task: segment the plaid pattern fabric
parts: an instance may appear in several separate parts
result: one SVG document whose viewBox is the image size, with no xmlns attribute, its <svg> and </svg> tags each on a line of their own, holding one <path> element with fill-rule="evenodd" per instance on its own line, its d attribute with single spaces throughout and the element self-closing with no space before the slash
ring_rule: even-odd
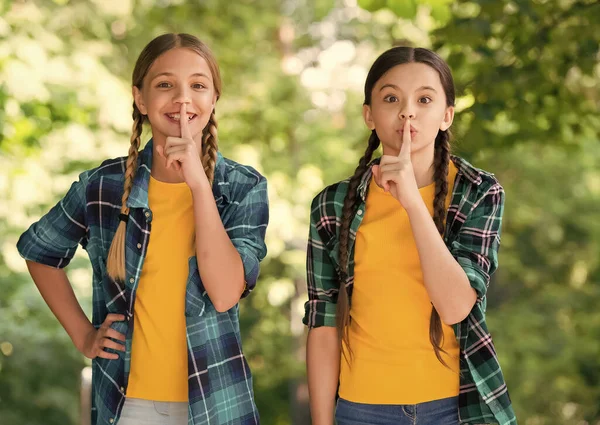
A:
<svg viewBox="0 0 600 425">
<path fill-rule="evenodd" d="M 459 403 L 459 416 L 461 425 L 489 424 L 516 425 L 516 420 L 495 350 L 485 322 L 486 294 L 491 275 L 497 268 L 501 226 L 504 203 L 504 190 L 493 175 L 475 168 L 463 159 L 452 155 L 452 160 L 458 169 L 447 217 L 444 241 L 458 263 L 462 266 L 478 296 L 477 301 L 468 318 L 453 326 L 460 348 L 460 365 L 461 369 Z M 305 305 L 304 324 L 311 328 L 322 326 L 335 326 L 336 303 L 339 290 L 339 237 L 343 204 L 349 183 L 349 179 L 325 188 L 312 202 L 307 257 L 307 271 L 308 301 Z M 357 190 L 359 201 L 351 222 L 349 246 L 350 254 L 346 287 L 351 297 L 354 278 L 354 244 L 357 230 L 363 218 L 367 193 L 372 171 L 370 166 L 363 176 Z M 372 164 L 379 163 L 377 158 Z"/>
<path fill-rule="evenodd" d="M 136 291 L 151 233 L 152 213 L 148 204 L 148 185 L 152 160 L 152 140 L 139 155 L 138 168 L 127 204 L 131 208 L 126 230 L 126 280 L 123 289 L 107 276 L 105 264 L 108 251 L 119 221 L 126 158 L 108 160 L 95 169 L 83 172 L 62 200 L 22 235 L 18 243 L 18 250 L 25 259 L 59 268 L 68 265 L 79 243 L 87 251 L 93 267 L 93 325 L 99 328 L 108 313 L 120 313 L 126 315 L 127 321 L 114 323 L 112 327 L 127 336 L 126 353 L 117 360 L 93 359 L 92 425 L 111 425 L 117 422 L 124 403 L 130 367 L 133 330 L 132 316 Z M 190 258 L 185 304 L 188 354 L 189 425 L 212 424 L 249 425 L 260 423 L 255 405 L 250 371 L 241 347 L 238 311 L 238 305 L 223 314 L 216 311 L 201 282 L 196 256 Z M 264 240 L 268 217 L 267 187 L 265 178 L 252 168 L 238 164 L 222 157 L 219 153 L 215 171 L 214 196 L 224 227 L 243 261 L 246 284 L 245 296 L 254 288 L 259 274 L 259 262 L 267 255 Z"/>
</svg>

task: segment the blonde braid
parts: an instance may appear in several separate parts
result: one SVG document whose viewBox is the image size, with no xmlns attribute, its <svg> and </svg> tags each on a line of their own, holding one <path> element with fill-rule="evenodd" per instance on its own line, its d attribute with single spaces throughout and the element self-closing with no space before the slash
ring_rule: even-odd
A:
<svg viewBox="0 0 600 425">
<path fill-rule="evenodd" d="M 206 128 L 206 131 L 203 137 L 203 147 L 202 162 L 204 170 L 211 185 L 212 186 L 214 179 L 214 174 L 217 157 L 218 145 L 218 126 L 215 114 L 215 110 L 213 110 Z"/>
<path fill-rule="evenodd" d="M 132 134 L 130 142 L 130 146 L 126 166 L 125 174 L 124 191 L 122 197 L 122 204 L 119 217 L 120 221 L 109 250 L 107 261 L 107 270 L 110 277 L 117 282 L 124 282 L 126 273 L 125 264 L 125 245 L 126 223 L 128 219 L 129 209 L 127 206 L 127 200 L 131 192 L 137 167 L 137 160 L 141 141 L 140 137 L 143 129 L 143 117 L 134 102 Z"/>
</svg>

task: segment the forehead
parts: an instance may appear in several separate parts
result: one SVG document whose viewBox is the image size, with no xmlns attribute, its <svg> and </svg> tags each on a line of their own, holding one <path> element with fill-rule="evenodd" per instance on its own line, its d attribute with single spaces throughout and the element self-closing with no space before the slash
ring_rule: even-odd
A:
<svg viewBox="0 0 600 425">
<path fill-rule="evenodd" d="M 421 63 L 408 63 L 395 66 L 389 70 L 379 79 L 375 85 L 376 90 L 387 84 L 391 84 L 396 86 L 403 91 L 410 92 L 424 86 L 428 86 L 432 87 L 438 91 L 443 91 L 441 80 L 438 72 L 429 65 Z"/>
<path fill-rule="evenodd" d="M 169 73 L 179 77 L 185 78 L 194 74 L 200 73 L 205 75 L 212 79 L 210 68 L 206 60 L 196 52 L 190 49 L 184 48 L 175 48 L 164 53 L 157 58 L 151 66 L 148 72 L 147 77 L 151 79 L 155 76 L 162 73 Z"/>
</svg>

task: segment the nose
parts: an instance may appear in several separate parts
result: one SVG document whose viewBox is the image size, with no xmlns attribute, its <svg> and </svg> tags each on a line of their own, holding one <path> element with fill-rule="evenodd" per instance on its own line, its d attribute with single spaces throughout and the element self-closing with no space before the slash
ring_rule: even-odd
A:
<svg viewBox="0 0 600 425">
<path fill-rule="evenodd" d="M 176 92 L 175 96 L 173 100 L 175 102 L 173 103 L 184 104 L 182 103 L 189 104 L 191 103 L 191 98 L 187 87 L 183 86 Z"/>
<path fill-rule="evenodd" d="M 402 110 L 399 114 L 399 118 L 403 119 L 401 120 L 410 119 L 414 119 L 415 117 L 414 113 L 410 111 Z"/>
<path fill-rule="evenodd" d="M 414 107 L 411 103 L 412 102 L 402 102 L 404 103 L 400 105 L 400 109 L 398 114 L 399 118 L 403 120 L 410 119 L 412 119 L 411 120 L 415 118 L 415 114 Z"/>
</svg>

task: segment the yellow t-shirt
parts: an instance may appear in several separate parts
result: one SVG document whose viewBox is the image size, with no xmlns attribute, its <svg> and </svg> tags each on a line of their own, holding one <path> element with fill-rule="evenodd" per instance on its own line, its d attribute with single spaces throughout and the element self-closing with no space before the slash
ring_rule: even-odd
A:
<svg viewBox="0 0 600 425">
<path fill-rule="evenodd" d="M 129 397 L 158 401 L 183 402 L 188 400 L 188 365 L 185 316 L 185 299 L 189 257 L 195 255 L 195 229 L 192 194 L 186 183 L 173 184 L 161 182 L 151 177 L 149 183 L 149 205 L 153 213 L 149 243 L 141 274 L 134 307 L 134 326 L 131 359 L 131 367 L 127 395 Z"/>
<path fill-rule="evenodd" d="M 355 402 L 373 404 L 415 404 L 459 395 L 459 347 L 452 327 L 442 323 L 444 336 L 443 348 L 450 354 L 441 356 L 451 369 L 441 364 L 436 357 L 429 339 L 430 318 L 432 306 L 425 287 L 417 249 L 407 213 L 397 200 L 389 193 L 384 192 L 372 179 L 370 185 L 363 220 L 356 236 L 354 280 L 349 338 L 354 355 L 350 368 L 343 355 L 341 361 L 339 397 Z M 419 190 L 432 216 L 435 183 Z M 449 190 L 446 202 L 448 208 L 457 169 L 451 161 L 448 178 Z"/>
</svg>

